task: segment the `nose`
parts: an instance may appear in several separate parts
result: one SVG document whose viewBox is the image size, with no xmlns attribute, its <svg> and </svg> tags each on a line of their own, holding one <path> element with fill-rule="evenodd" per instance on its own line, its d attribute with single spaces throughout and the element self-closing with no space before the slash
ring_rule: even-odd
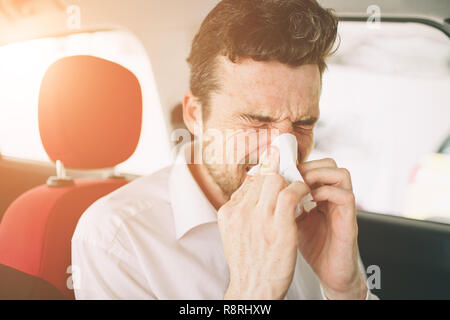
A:
<svg viewBox="0 0 450 320">
<path fill-rule="evenodd" d="M 261 140 L 259 141 L 266 145 L 266 147 L 270 146 L 270 145 L 274 139 L 283 134 L 287 134 L 288 133 L 296 135 L 295 134 L 292 122 L 288 119 L 286 120 L 281 121 L 274 123 L 272 123 L 271 128 L 268 133 L 267 138 L 265 141 Z"/>
<path fill-rule="evenodd" d="M 294 134 L 293 123 L 288 119 L 281 121 L 274 124 L 274 127 L 277 132 L 278 130 L 278 135 L 289 133 Z"/>
</svg>

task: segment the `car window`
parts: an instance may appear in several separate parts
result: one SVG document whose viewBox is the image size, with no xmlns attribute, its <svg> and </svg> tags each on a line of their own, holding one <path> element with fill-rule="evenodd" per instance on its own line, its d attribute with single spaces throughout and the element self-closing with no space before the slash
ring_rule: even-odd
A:
<svg viewBox="0 0 450 320">
<path fill-rule="evenodd" d="M 170 160 L 169 140 L 161 107 L 153 76 L 151 65 L 145 49 L 133 34 L 123 31 L 102 31 L 104 32 L 80 33 L 62 37 L 46 38 L 11 44 L 0 47 L 0 151 L 3 156 L 36 161 L 50 161 L 41 143 L 38 126 L 37 107 L 40 84 L 46 70 L 53 62 L 65 56 L 81 54 L 93 55 L 116 62 L 132 71 L 137 77 L 142 88 L 143 98 L 143 125 L 141 137 L 138 147 L 134 155 L 124 163 L 118 166 L 118 172 L 137 174 L 147 174 L 165 166 Z"/>
<path fill-rule="evenodd" d="M 429 26 L 416 23 L 381 23 L 379 28 L 370 28 L 365 22 L 341 22 L 339 28 L 341 42 L 339 50 L 330 60 L 323 81 L 323 90 L 321 102 L 321 119 L 316 130 L 316 147 L 310 158 L 335 157 L 339 166 L 348 168 L 351 173 L 358 207 L 367 211 L 404 216 L 412 218 L 450 221 L 450 156 L 438 152 L 450 133 L 450 45 L 448 37 L 440 31 Z"/>
</svg>

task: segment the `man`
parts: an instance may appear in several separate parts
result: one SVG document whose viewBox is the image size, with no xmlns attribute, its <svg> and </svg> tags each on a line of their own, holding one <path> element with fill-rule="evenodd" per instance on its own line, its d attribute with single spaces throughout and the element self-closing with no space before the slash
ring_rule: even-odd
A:
<svg viewBox="0 0 450 320">
<path fill-rule="evenodd" d="M 335 17 L 312 0 L 223 0 L 207 16 L 193 42 L 189 61 L 191 68 L 191 90 L 185 94 L 183 102 L 183 118 L 190 132 L 201 138 L 202 143 L 189 145 L 181 151 L 176 165 L 135 181 L 96 202 L 82 217 L 72 240 L 74 265 L 79 271 L 76 277 L 75 291 L 77 299 L 375 299 L 368 289 L 358 251 L 355 202 L 349 173 L 330 159 L 306 162 L 313 145 L 313 128 L 319 117 L 319 101 L 321 90 L 321 76 L 325 68 L 325 59 L 330 53 L 336 38 L 337 22 Z M 256 176 L 248 176 L 247 171 L 256 163 L 248 161 L 256 155 L 257 160 L 273 137 L 259 134 L 265 130 L 295 134 L 298 142 L 299 169 L 305 181 L 288 184 L 277 172 L 279 157 L 277 150 L 270 151 Z M 294 212 L 301 199 L 309 193 L 313 195 L 317 207 L 295 219 Z M 236 148 L 235 138 L 248 142 L 244 148 Z"/>
</svg>

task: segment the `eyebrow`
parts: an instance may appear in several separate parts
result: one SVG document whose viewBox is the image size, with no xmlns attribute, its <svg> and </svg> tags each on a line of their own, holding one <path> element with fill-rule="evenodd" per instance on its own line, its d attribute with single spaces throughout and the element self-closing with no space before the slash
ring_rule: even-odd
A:
<svg viewBox="0 0 450 320">
<path fill-rule="evenodd" d="M 246 119 L 260 122 L 275 122 L 276 120 L 276 119 L 270 116 L 259 115 L 255 114 L 244 114 L 240 116 Z"/>
<path fill-rule="evenodd" d="M 294 125 L 313 125 L 317 123 L 318 119 L 317 117 L 308 116 L 303 119 L 301 119 L 295 122 Z"/>
<path fill-rule="evenodd" d="M 261 115 L 253 114 L 243 114 L 242 117 L 248 120 L 256 121 L 261 122 L 276 122 L 279 120 L 275 118 L 274 117 Z M 310 116 L 306 116 L 302 118 L 296 121 L 295 121 L 294 125 L 313 125 L 318 121 L 317 117 Z"/>
</svg>

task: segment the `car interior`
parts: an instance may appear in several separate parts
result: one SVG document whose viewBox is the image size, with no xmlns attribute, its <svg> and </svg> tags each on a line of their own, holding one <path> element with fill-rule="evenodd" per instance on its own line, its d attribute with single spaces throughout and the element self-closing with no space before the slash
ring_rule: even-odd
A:
<svg viewBox="0 0 450 320">
<path fill-rule="evenodd" d="M 217 4 L 216 0 L 121 1 L 83 0 L 64 1 L 54 0 L 0 0 L 0 75 L 10 65 L 19 65 L 34 61 L 42 71 L 33 76 L 30 71 L 24 71 L 14 78 L 0 78 L 0 299 L 41 300 L 75 300 L 71 277 L 71 237 L 82 214 L 92 203 L 135 179 L 170 164 L 179 137 L 172 133 L 183 126 L 180 103 L 184 92 L 189 86 L 189 71 L 186 61 L 191 41 L 205 15 Z M 419 26 L 436 33 L 428 37 L 442 52 L 443 65 L 434 65 L 436 78 L 423 80 L 440 82 L 443 87 L 434 86 L 436 112 L 428 118 L 430 139 L 417 142 L 422 153 L 416 157 L 405 155 L 410 161 L 404 175 L 394 176 L 395 168 L 386 174 L 386 184 L 368 186 L 358 205 L 359 248 L 362 260 L 370 275 L 370 266 L 377 266 L 381 273 L 381 282 L 370 290 L 381 299 L 450 299 L 450 185 L 448 139 L 450 132 L 449 80 L 450 76 L 450 3 L 446 1 L 367 1 L 321 0 L 320 4 L 335 11 L 343 25 L 378 23 L 382 26 Z M 404 189 L 401 198 L 413 197 L 405 211 L 381 202 L 385 194 L 375 192 L 384 185 Z M 327 147 L 326 129 L 331 125 L 324 108 L 324 118 L 316 144 L 318 152 Z M 436 200 L 438 208 L 424 214 L 416 200 L 418 193 L 427 206 Z M 345 66 L 344 56 L 336 56 L 329 68 L 331 81 L 333 70 L 342 70 L 332 65 L 341 63 Z M 410 74 L 402 78 L 402 60 L 394 74 L 408 86 Z M 419 168 L 413 183 L 407 178 L 411 173 L 410 167 Z M 361 175 L 361 181 L 370 180 L 369 174 L 379 174 L 361 167 L 367 176 Z M 368 140 L 360 145 L 363 152 L 372 143 Z M 414 41 L 412 34 L 402 35 L 404 41 Z M 46 53 L 50 48 L 61 48 L 57 54 Z M 424 190 L 437 190 L 428 199 Z M 33 78 L 35 91 L 25 84 Z M 367 60 L 381 58 L 383 54 L 375 54 Z M 388 160 L 379 160 L 378 165 L 382 168 Z M 432 156 L 434 160 L 421 161 L 424 156 Z M 122 52 L 110 49 L 121 44 Z M 404 187 L 394 180 L 404 178 Z M 348 43 L 342 33 L 343 49 Z M 386 95 L 386 99 L 391 99 L 388 92 L 373 95 Z M 323 104 L 333 99 L 325 95 Z M 373 151 L 384 153 L 389 160 L 389 151 Z M 381 17 L 376 17 L 377 8 L 381 10 Z M 16 105 L 28 104 L 20 109 Z"/>
</svg>

